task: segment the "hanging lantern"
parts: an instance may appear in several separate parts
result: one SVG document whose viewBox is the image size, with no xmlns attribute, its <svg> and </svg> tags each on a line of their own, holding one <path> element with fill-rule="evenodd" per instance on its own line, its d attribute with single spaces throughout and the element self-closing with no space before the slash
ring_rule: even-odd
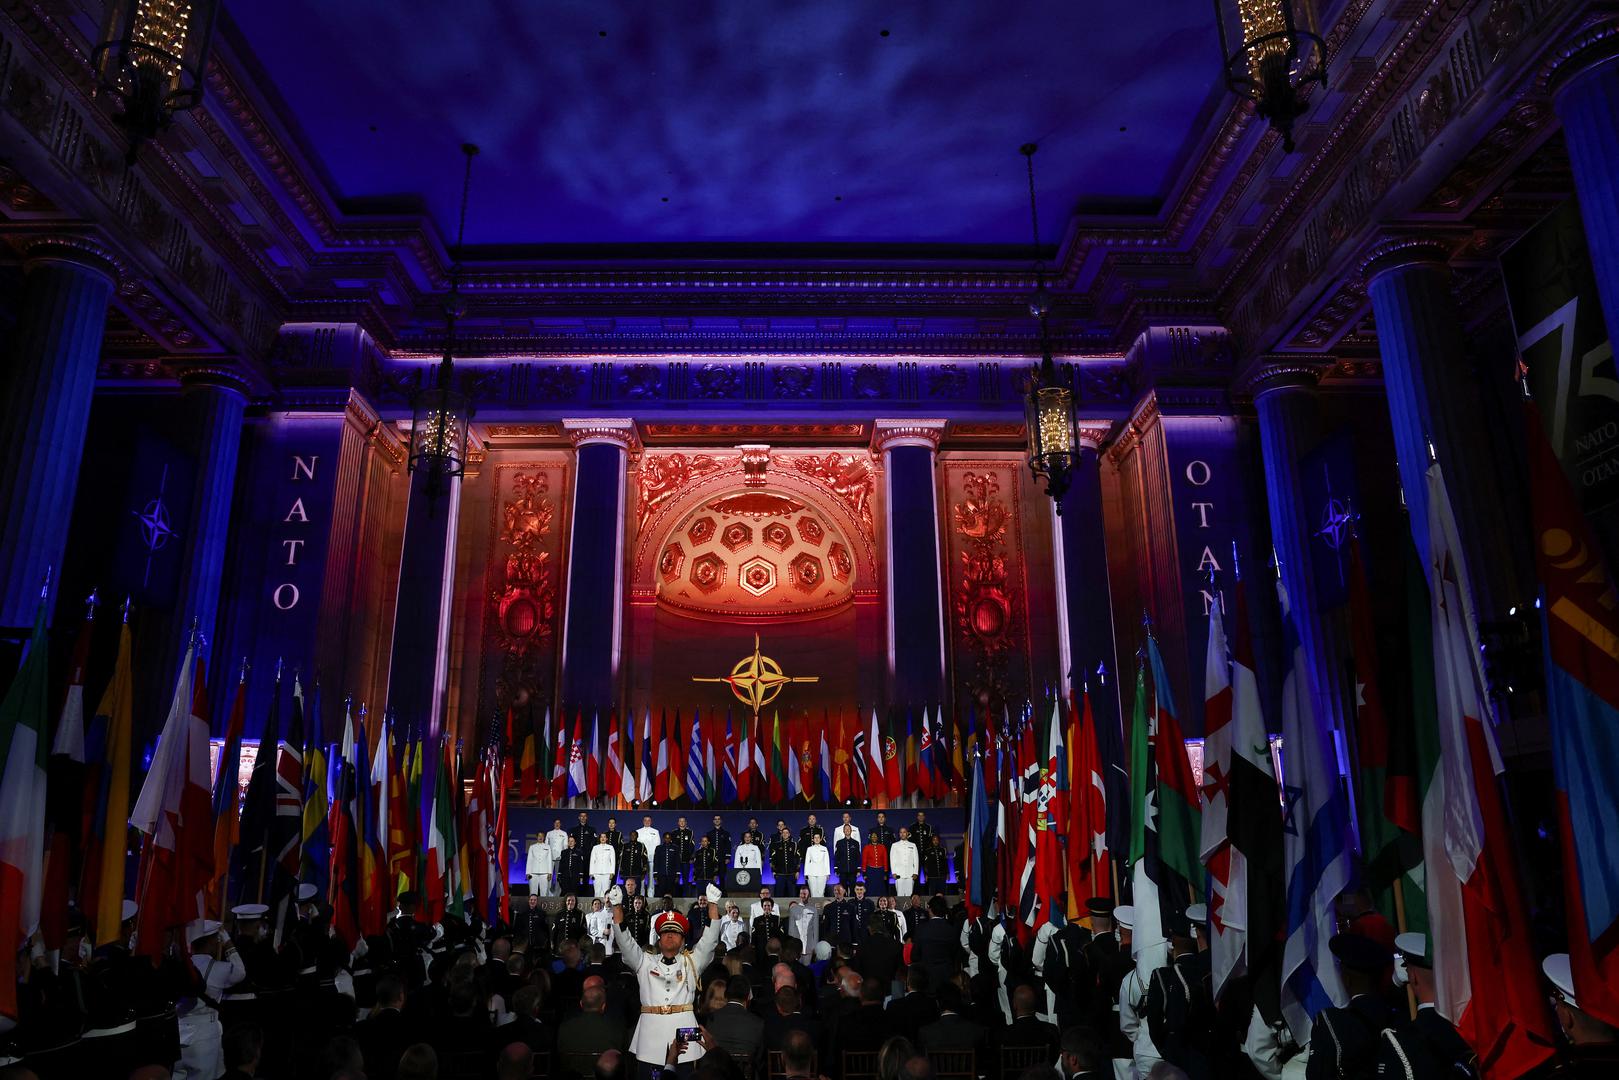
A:
<svg viewBox="0 0 1619 1080">
<path fill-rule="evenodd" d="M 128 132 L 129 144 L 126 160 L 133 165 L 141 144 L 167 129 L 175 113 L 196 107 L 203 98 L 203 78 L 217 10 L 217 0 L 109 0 L 104 33 L 92 56 L 100 90 L 118 98 L 122 107 L 116 121 Z"/>
<path fill-rule="evenodd" d="M 1030 473 L 1044 482 L 1045 491 L 1056 503 L 1057 513 L 1061 514 L 1061 500 L 1069 486 L 1076 453 L 1075 413 L 1072 389 L 1062 381 L 1052 356 L 1047 350 L 1040 365 L 1032 372 L 1025 404 Z"/>
<path fill-rule="evenodd" d="M 460 216 L 454 261 L 450 268 L 450 289 L 444 304 L 446 328 L 444 354 L 430 386 L 424 377 L 412 400 L 413 416 L 409 460 L 410 472 L 425 472 L 423 492 L 427 497 L 430 510 L 450 481 L 464 475 L 469 424 L 473 409 L 470 395 L 456 389 L 453 362 L 457 324 L 466 313 L 466 306 L 459 292 L 460 266 L 459 256 L 463 243 L 472 161 L 479 151 L 476 145 L 466 142 L 461 149 L 466 158 Z"/>
<path fill-rule="evenodd" d="M 1255 102 L 1258 112 L 1281 134 L 1284 150 L 1291 152 L 1295 147 L 1292 132 L 1294 121 L 1305 111 L 1300 90 L 1312 80 L 1326 86 L 1326 56 L 1311 0 L 1214 0 L 1227 88 Z"/>
</svg>

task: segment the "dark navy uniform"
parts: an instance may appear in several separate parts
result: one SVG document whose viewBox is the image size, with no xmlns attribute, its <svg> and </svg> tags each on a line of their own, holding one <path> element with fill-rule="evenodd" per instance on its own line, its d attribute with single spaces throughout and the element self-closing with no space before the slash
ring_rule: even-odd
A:
<svg viewBox="0 0 1619 1080">
<path fill-rule="evenodd" d="M 1410 1080 L 1471 1080 L 1480 1076 L 1476 1055 L 1451 1024 L 1429 1004 L 1419 1008 L 1416 1018 L 1382 1032 L 1374 1076 Z"/>
<path fill-rule="evenodd" d="M 587 851 L 596 844 L 597 834 L 593 827 L 586 822 L 575 824 L 567 834 L 575 840 L 575 847 L 582 852 Z"/>
<path fill-rule="evenodd" d="M 871 826 L 866 835 L 868 842 L 874 842 L 886 847 L 891 846 L 897 838 L 895 831 L 886 824 L 879 824 Z"/>
<path fill-rule="evenodd" d="M 722 864 L 720 853 L 713 846 L 697 848 L 694 858 L 694 880 L 697 887 L 704 888 L 709 884 L 719 882 Z M 706 920 L 706 900 L 703 905 Z M 694 927 L 694 933 L 701 933 Z"/>
<path fill-rule="evenodd" d="M 558 862 L 558 885 L 564 895 L 570 893 L 579 894 L 585 891 L 587 864 L 585 854 L 578 846 L 564 850 Z"/>
<path fill-rule="evenodd" d="M 1348 1006 L 1324 1008 L 1314 1019 L 1306 1074 L 1307 1080 L 1366 1080 L 1376 1075 L 1376 1061 L 1384 1045 L 1381 1033 L 1399 1021 L 1399 1015 L 1386 999 L 1374 994 L 1360 994 L 1351 999 Z"/>
<path fill-rule="evenodd" d="M 678 875 L 676 880 L 682 882 L 687 881 L 696 848 L 695 836 L 690 828 L 676 828 L 670 832 L 671 844 L 678 860 Z M 660 887 L 659 892 L 669 892 L 670 890 Z"/>
<path fill-rule="evenodd" d="M 796 882 L 799 861 L 797 845 L 790 839 L 778 835 L 771 840 L 768 857 L 774 880 L 778 888 Z"/>
<path fill-rule="evenodd" d="M 680 880 L 680 875 L 684 864 L 680 858 L 677 845 L 673 841 L 660 845 L 656 850 L 654 857 L 654 876 L 657 892 L 664 895 L 672 895 Z"/>
<path fill-rule="evenodd" d="M 834 864 L 839 882 L 851 886 L 858 878 L 861 864 L 862 848 L 860 842 L 851 838 L 840 837 L 835 844 Z"/>
<path fill-rule="evenodd" d="M 1143 1010 L 1154 1043 L 1163 1058 L 1185 1070 L 1193 1080 L 1212 1076 L 1215 1013 L 1211 985 L 1212 959 L 1207 951 L 1180 955 L 1170 964 L 1155 970 L 1150 979 Z"/>
<path fill-rule="evenodd" d="M 717 826 L 710 829 L 705 835 L 709 839 L 710 845 L 717 853 L 722 865 L 729 865 L 733 847 L 731 834 L 722 826 Z"/>
<path fill-rule="evenodd" d="M 558 912 L 554 921 L 552 933 L 553 949 L 558 952 L 565 941 L 576 941 L 586 934 L 584 912 L 577 907 L 570 909 L 565 907 Z"/>
<path fill-rule="evenodd" d="M 632 837 L 619 847 L 617 859 L 618 872 L 625 882 L 644 880 L 649 868 L 648 859 L 645 847 L 636 838 Z"/>
</svg>

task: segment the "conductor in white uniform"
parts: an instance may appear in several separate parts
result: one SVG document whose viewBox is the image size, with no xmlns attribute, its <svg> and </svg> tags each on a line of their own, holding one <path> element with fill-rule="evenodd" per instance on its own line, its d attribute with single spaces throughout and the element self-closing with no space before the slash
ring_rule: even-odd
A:
<svg viewBox="0 0 1619 1080">
<path fill-rule="evenodd" d="M 661 912 L 654 917 L 653 929 L 657 943 L 648 950 L 623 929 L 622 892 L 615 887 L 609 898 L 614 902 L 615 939 L 624 965 L 636 976 L 640 993 L 640 1015 L 629 1048 L 639 1063 L 638 1076 L 647 1077 L 653 1068 L 661 1068 L 679 1029 L 698 1027 L 694 1006 L 700 974 L 712 960 L 720 932 L 719 889 L 712 884 L 707 888 L 708 925 L 693 947 L 685 948 L 688 921 L 678 912 Z M 687 1042 L 677 1062 L 683 1065 L 695 1061 L 706 1053 L 700 1041 Z"/>
</svg>

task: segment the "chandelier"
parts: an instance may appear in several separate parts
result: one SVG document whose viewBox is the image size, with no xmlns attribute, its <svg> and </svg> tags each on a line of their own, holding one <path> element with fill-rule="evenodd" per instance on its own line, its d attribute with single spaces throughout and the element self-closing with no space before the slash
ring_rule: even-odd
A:
<svg viewBox="0 0 1619 1080">
<path fill-rule="evenodd" d="M 1302 88 L 1311 81 L 1326 85 L 1325 46 L 1318 29 L 1312 0 L 1214 0 L 1227 88 L 1256 103 L 1256 111 L 1281 135 L 1285 152 L 1294 151 L 1293 124 L 1305 108 L 1300 96 Z M 1233 50 L 1232 41 L 1240 43 Z"/>
<path fill-rule="evenodd" d="M 428 500 L 429 512 L 450 481 L 464 474 L 469 422 L 473 411 L 470 395 L 455 388 L 453 357 L 457 322 L 467 313 L 459 288 L 461 261 L 472 161 L 479 151 L 476 145 L 466 142 L 461 149 L 466 158 L 457 239 L 449 271 L 450 288 L 444 302 L 445 344 L 443 357 L 428 385 L 425 372 L 413 396 L 409 471 L 424 473 L 423 492 Z"/>
<path fill-rule="evenodd" d="M 92 65 L 96 69 L 99 89 L 116 97 L 122 105 L 117 120 L 130 139 L 125 161 L 133 165 L 141 144 L 168 129 L 175 113 L 196 107 L 203 100 L 203 79 L 218 0 L 110 0 L 102 40 L 93 50 Z"/>
<path fill-rule="evenodd" d="M 1039 320 L 1042 360 L 1031 374 L 1025 404 L 1029 467 L 1035 478 L 1044 482 L 1045 492 L 1054 500 L 1057 513 L 1061 513 L 1061 500 L 1069 486 L 1075 456 L 1076 438 L 1074 402 L 1071 386 L 1060 376 L 1050 346 L 1048 322 L 1052 299 L 1046 289 L 1045 270 L 1040 254 L 1033 162 L 1037 144 L 1028 142 L 1019 149 L 1026 159 L 1031 219 L 1032 251 L 1037 288 L 1029 302 L 1030 314 Z"/>
</svg>

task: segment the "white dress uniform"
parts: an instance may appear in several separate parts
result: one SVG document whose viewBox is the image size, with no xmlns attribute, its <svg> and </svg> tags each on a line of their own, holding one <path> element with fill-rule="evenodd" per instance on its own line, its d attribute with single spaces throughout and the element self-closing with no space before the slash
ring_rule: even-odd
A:
<svg viewBox="0 0 1619 1080">
<path fill-rule="evenodd" d="M 816 944 L 819 939 L 820 912 L 818 907 L 812 904 L 804 904 L 794 901 L 789 905 L 786 923 L 789 935 L 802 943 L 804 957 L 813 958 Z"/>
<path fill-rule="evenodd" d="M 181 1057 L 174 1070 L 175 1080 L 217 1080 L 225 1071 L 222 1046 L 222 1028 L 216 1005 L 230 988 L 246 979 L 247 971 L 238 953 L 232 947 L 222 961 L 206 955 L 194 954 L 191 959 L 204 984 L 203 994 L 179 1018 Z"/>
<path fill-rule="evenodd" d="M 728 951 L 736 948 L 741 934 L 747 931 L 748 926 L 739 911 L 734 918 L 727 914 L 720 919 L 720 941 Z"/>
<path fill-rule="evenodd" d="M 566 850 L 568 834 L 565 830 L 557 828 L 545 833 L 545 842 L 551 852 L 553 868 L 559 862 L 562 852 Z"/>
<path fill-rule="evenodd" d="M 913 894 L 916 877 L 920 870 L 918 850 L 914 842 L 907 840 L 896 840 L 889 850 L 890 871 L 894 877 L 895 894 L 900 897 L 908 897 Z"/>
<path fill-rule="evenodd" d="M 667 964 L 659 953 L 644 948 L 619 926 L 615 924 L 615 937 L 624 963 L 636 976 L 640 991 L 641 1011 L 629 1049 L 638 1060 L 662 1067 L 669 1046 L 680 1028 L 698 1026 L 694 1008 L 699 975 L 712 960 L 720 930 L 720 920 L 713 920 L 706 928 L 694 947 L 682 950 Z M 691 1063 L 704 1055 L 701 1043 L 689 1043 L 678 1061 Z M 654 933 L 659 923 L 654 919 Z"/>
<path fill-rule="evenodd" d="M 593 846 L 590 853 L 588 870 L 593 880 L 595 897 L 604 897 L 616 880 L 616 852 L 612 845 L 604 842 Z"/>
<path fill-rule="evenodd" d="M 608 955 L 612 955 L 614 951 L 613 916 L 611 909 L 605 907 L 599 911 L 592 910 L 585 915 L 587 934 L 591 942 L 604 944 Z"/>
<path fill-rule="evenodd" d="M 806 882 L 813 897 L 821 897 L 825 895 L 825 887 L 831 871 L 830 856 L 825 844 L 816 843 L 806 848 L 804 856 L 804 871 Z"/>
<path fill-rule="evenodd" d="M 538 840 L 528 848 L 525 871 L 531 895 L 548 896 L 552 894 L 552 879 L 555 863 L 549 843 L 543 840 Z"/>
<path fill-rule="evenodd" d="M 744 843 L 737 846 L 734 855 L 733 865 L 737 868 L 743 868 L 762 869 L 762 855 L 757 844 Z"/>
</svg>

